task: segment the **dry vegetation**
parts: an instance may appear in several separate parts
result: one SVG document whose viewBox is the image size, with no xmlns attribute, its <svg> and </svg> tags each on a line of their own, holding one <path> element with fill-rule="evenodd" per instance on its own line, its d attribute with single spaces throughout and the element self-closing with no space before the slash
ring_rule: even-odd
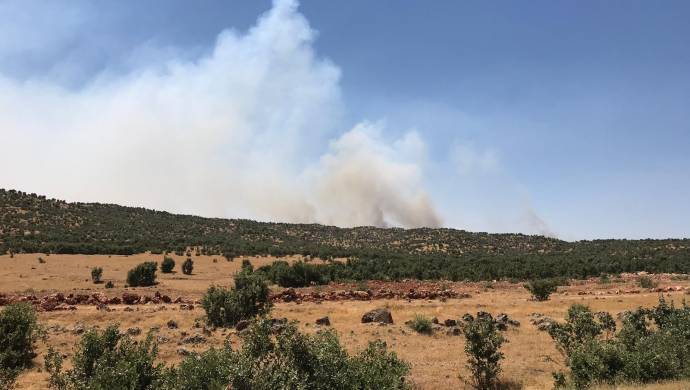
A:
<svg viewBox="0 0 690 390">
<path fill-rule="evenodd" d="M 530 324 L 530 313 L 539 313 L 561 320 L 572 303 L 589 304 L 595 311 L 606 310 L 613 314 L 643 306 L 652 306 L 657 302 L 658 293 L 643 289 L 638 293 L 625 293 L 639 290 L 636 277 L 629 276 L 604 283 L 594 279 L 563 287 L 546 302 L 532 301 L 522 285 L 505 282 L 483 283 L 448 283 L 448 288 L 470 294 L 470 298 L 441 300 L 410 300 L 334 301 L 294 303 L 277 303 L 271 315 L 299 321 L 300 330 L 313 333 L 317 328 L 314 323 L 317 318 L 329 316 L 332 327 L 337 330 L 344 345 L 354 351 L 361 349 L 370 341 L 379 338 L 412 365 L 411 380 L 422 389 L 454 389 L 463 387 L 459 374 L 465 375 L 464 337 L 448 335 L 442 330 L 430 336 L 416 333 L 404 324 L 418 313 L 443 320 L 448 318 L 457 319 L 465 313 L 485 311 L 495 314 L 504 313 L 520 322 L 522 326 L 509 328 L 505 335 L 509 342 L 502 348 L 505 355 L 503 378 L 520 384 L 526 389 L 543 389 L 552 387 L 551 372 L 563 368 L 563 360 L 549 335 Z M 132 306 L 129 312 L 126 305 L 110 305 L 111 311 L 98 310 L 95 306 L 79 306 L 73 311 L 39 312 L 39 320 L 47 329 L 48 341 L 39 343 L 34 367 L 24 372 L 19 379 L 19 389 L 46 389 L 47 374 L 42 369 L 43 356 L 50 344 L 67 354 L 79 339 L 79 329 L 118 323 L 123 331 L 132 328 L 141 329 L 140 339 L 150 329 L 157 329 L 160 346 L 160 358 L 168 362 L 177 362 L 182 358 L 177 350 L 201 351 L 212 345 L 221 345 L 227 337 L 235 344 L 239 341 L 234 330 L 218 330 L 208 333 L 203 330 L 203 311 L 197 304 L 192 311 L 181 310 L 178 304 L 148 304 Z M 128 256 L 19 254 L 11 258 L 7 255 L 0 256 L 3 272 L 0 276 L 0 293 L 10 294 L 30 292 L 39 296 L 53 292 L 74 293 L 102 292 L 110 296 L 122 295 L 127 270 L 145 260 L 162 261 L 162 255 L 143 254 Z M 216 256 L 194 256 L 194 275 L 183 275 L 178 267 L 186 257 L 175 257 L 177 274 L 158 274 L 159 286 L 125 290 L 152 295 L 156 290 L 174 297 L 181 296 L 197 301 L 210 284 L 228 285 L 240 266 L 240 261 L 230 262 Z M 363 312 L 383 306 L 391 309 L 395 325 L 383 326 L 360 323 Z M 103 267 L 103 282 L 114 281 L 115 289 L 105 289 L 104 284 L 92 284 L 89 270 L 94 267 Z M 656 277 L 660 287 L 674 286 L 689 287 L 690 282 L 667 276 Z M 207 342 L 199 345 L 179 344 L 184 337 L 196 334 L 206 337 Z M 689 383 L 671 383 L 649 387 L 660 389 L 690 389 Z M 252 257 L 251 261 L 258 267 L 274 260 L 268 257 Z M 683 290 L 666 294 L 678 303 L 685 297 Z M 315 288 L 320 289 L 344 288 L 342 284 Z M 166 324 L 172 319 L 178 327 L 170 330 Z M 591 293 L 587 295 L 577 295 L 581 292 Z"/>
</svg>

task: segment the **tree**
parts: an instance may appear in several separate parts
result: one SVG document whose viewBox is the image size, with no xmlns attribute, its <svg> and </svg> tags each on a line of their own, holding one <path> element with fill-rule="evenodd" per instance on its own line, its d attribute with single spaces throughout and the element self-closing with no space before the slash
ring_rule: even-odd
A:
<svg viewBox="0 0 690 390">
<path fill-rule="evenodd" d="M 527 289 L 537 301 L 547 301 L 552 293 L 557 291 L 558 284 L 557 281 L 549 279 L 537 279 L 529 282 L 524 285 L 525 289 Z"/>
<path fill-rule="evenodd" d="M 145 262 L 138 265 L 129 271 L 128 270 L 127 282 L 129 286 L 135 287 L 142 286 L 140 287 L 153 286 L 156 282 L 156 277 L 157 263 L 153 262 Z"/>
<path fill-rule="evenodd" d="M 175 262 L 171 257 L 165 256 L 161 264 L 161 272 L 166 273 L 171 273 L 174 268 L 175 264 Z"/>
<path fill-rule="evenodd" d="M 471 373 L 472 379 L 470 383 L 474 388 L 481 390 L 489 390 L 496 389 L 498 384 L 498 376 L 501 370 L 500 362 L 505 356 L 499 351 L 505 340 L 496 326 L 494 319 L 489 315 L 478 315 L 477 318 L 473 318 L 463 329 L 466 342 L 465 347 L 465 352 L 468 357 L 468 367 Z"/>
<path fill-rule="evenodd" d="M 184 263 L 183 262 L 182 269 L 183 273 L 187 275 L 191 275 L 193 271 L 193 261 L 191 258 L 187 258 Z"/>
<path fill-rule="evenodd" d="M 34 349 L 34 344 L 39 337 L 40 329 L 37 323 L 36 313 L 33 307 L 27 303 L 20 303 L 7 306 L 0 311 L 0 376 L 7 377 L 12 377 L 22 369 L 29 366 L 32 360 L 35 356 Z"/>
<path fill-rule="evenodd" d="M 268 313 L 271 308 L 271 304 L 269 296 L 269 289 L 262 275 L 250 271 L 247 268 L 235 277 L 235 287 L 231 289 L 214 286 L 210 287 L 202 300 L 202 306 L 206 312 L 207 319 L 208 323 L 214 326 L 229 327 L 236 325 L 239 321 L 253 318 L 258 315 L 263 315 Z"/>
<path fill-rule="evenodd" d="M 101 283 L 102 279 L 103 269 L 100 267 L 95 267 L 91 269 L 91 277 L 92 281 L 96 284 Z"/>
</svg>

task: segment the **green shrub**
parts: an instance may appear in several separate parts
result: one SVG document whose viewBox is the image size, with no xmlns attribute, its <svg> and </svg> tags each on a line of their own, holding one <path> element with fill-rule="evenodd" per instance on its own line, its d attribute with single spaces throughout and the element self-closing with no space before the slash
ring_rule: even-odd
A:
<svg viewBox="0 0 690 390">
<path fill-rule="evenodd" d="M 96 284 L 101 283 L 102 279 L 103 269 L 100 267 L 95 267 L 91 269 L 91 277 L 92 281 Z"/>
<path fill-rule="evenodd" d="M 609 313 L 592 313 L 589 308 L 581 305 L 574 305 L 569 309 L 565 323 L 553 325 L 548 331 L 565 357 L 569 372 L 555 374 L 558 386 L 567 387 L 586 388 L 596 383 L 615 384 L 623 382 L 641 383 L 690 378 L 690 363 L 687 358 L 690 354 L 690 309 L 686 306 L 679 308 L 667 304 L 661 295 L 658 306 L 651 309 L 640 309 L 624 314 L 622 330 L 615 335 L 615 322 Z"/>
<path fill-rule="evenodd" d="M 227 289 L 222 287 L 213 286 L 208 289 L 202 300 L 202 306 L 206 312 L 207 322 L 213 326 L 232 327 L 242 320 L 250 319 L 258 315 L 262 315 L 266 314 L 270 311 L 271 305 L 269 297 L 269 289 L 262 275 L 245 269 L 235 277 L 235 287 L 231 289 Z"/>
<path fill-rule="evenodd" d="M 499 382 L 498 377 L 501 370 L 500 362 L 505 356 L 499 351 L 505 341 L 496 324 L 490 315 L 479 315 L 464 326 L 463 331 L 465 338 L 465 352 L 468 357 L 467 366 L 470 371 L 471 375 L 470 385 L 477 389 L 483 390 L 496 389 Z"/>
<path fill-rule="evenodd" d="M 3 377 L 10 377 L 19 370 L 29 366 L 32 360 L 35 356 L 34 349 L 34 343 L 39 338 L 40 329 L 37 323 L 37 318 L 34 308 L 29 304 L 23 303 L 5 306 L 0 313 L 0 371 L 4 371 Z"/>
<path fill-rule="evenodd" d="M 409 321 L 409 327 L 419 333 L 426 334 L 432 334 L 432 321 L 427 317 L 423 315 L 416 314 L 413 320 Z"/>
<path fill-rule="evenodd" d="M 638 283 L 641 288 L 650 289 L 656 288 L 658 286 L 658 282 L 648 276 L 642 276 L 638 279 Z"/>
<path fill-rule="evenodd" d="M 174 268 L 175 264 L 175 261 L 171 257 L 165 256 L 161 264 L 161 272 L 164 273 L 171 273 Z"/>
<path fill-rule="evenodd" d="M 184 359 L 177 368 L 170 370 L 166 383 L 168 389 L 191 390 L 201 389 L 218 390 L 229 388 L 240 390 L 305 389 L 323 390 L 332 389 L 358 390 L 363 389 L 409 389 L 403 378 L 409 373 L 409 366 L 386 348 L 385 343 L 379 341 L 370 343 L 365 350 L 354 356 L 350 356 L 340 343 L 335 331 L 329 330 L 310 335 L 299 333 L 295 324 L 288 324 L 274 337 L 270 320 L 263 320 L 251 325 L 249 329 L 241 334 L 243 341 L 241 350 L 233 351 L 228 346 L 219 350 L 212 349 L 199 355 L 193 355 Z"/>
<path fill-rule="evenodd" d="M 91 330 L 84 334 L 72 359 L 72 369 L 63 372 L 62 368 L 63 362 L 61 354 L 51 348 L 45 358 L 45 366 L 50 375 L 49 383 L 51 388 L 62 390 L 75 389 L 123 389 L 151 390 L 161 388 L 164 370 L 162 364 L 155 364 L 157 348 L 150 333 L 143 342 L 137 342 L 125 335 L 121 335 L 117 326 L 109 326 L 103 331 Z"/>
<path fill-rule="evenodd" d="M 153 262 L 145 262 L 138 265 L 129 271 L 128 270 L 127 281 L 128 285 L 133 287 L 142 286 L 140 287 L 153 286 L 156 282 L 156 277 L 157 263 Z"/>
<path fill-rule="evenodd" d="M 527 289 L 537 301 L 544 301 L 548 300 L 551 294 L 556 291 L 559 284 L 556 280 L 548 279 L 537 279 L 529 282 L 524 285 L 525 289 Z"/>
<path fill-rule="evenodd" d="M 193 262 L 191 258 L 187 258 L 184 263 L 183 262 L 182 269 L 183 273 L 187 275 L 191 275 L 193 271 Z"/>
</svg>

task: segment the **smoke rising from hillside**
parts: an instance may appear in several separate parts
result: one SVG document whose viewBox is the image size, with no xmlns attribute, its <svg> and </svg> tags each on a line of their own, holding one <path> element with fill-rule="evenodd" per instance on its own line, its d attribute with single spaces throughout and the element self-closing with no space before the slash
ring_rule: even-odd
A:
<svg viewBox="0 0 690 390">
<path fill-rule="evenodd" d="M 424 143 L 413 131 L 394 141 L 386 137 L 384 124 L 363 122 L 343 134 L 338 125 L 343 108 L 339 88 L 340 71 L 335 65 L 315 54 L 312 45 L 315 34 L 292 0 L 279 0 L 245 35 L 231 30 L 220 33 L 212 53 L 191 62 L 186 60 L 164 61 L 120 76 L 104 74 L 76 91 L 43 81 L 19 82 L 0 75 L 0 134 L 2 141 L 0 182 L 3 186 L 75 200 L 111 202 L 212 216 L 235 216 L 292 222 L 317 222 L 347 226 L 360 225 L 441 226 L 441 221 L 423 185 Z"/>
</svg>

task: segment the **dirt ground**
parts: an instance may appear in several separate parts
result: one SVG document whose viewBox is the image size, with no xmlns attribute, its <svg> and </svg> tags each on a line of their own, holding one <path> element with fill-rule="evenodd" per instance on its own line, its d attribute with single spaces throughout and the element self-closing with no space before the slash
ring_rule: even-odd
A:
<svg viewBox="0 0 690 390">
<path fill-rule="evenodd" d="M 552 387 L 552 372 L 563 368 L 563 360 L 549 336 L 530 323 L 530 313 L 539 313 L 561 320 L 572 303 L 584 303 L 599 311 L 605 310 L 614 314 L 641 306 L 653 306 L 657 301 L 659 293 L 638 288 L 635 276 L 629 276 L 604 283 L 597 280 L 576 283 L 562 288 L 547 302 L 532 302 L 522 285 L 505 282 L 483 283 L 448 283 L 452 289 L 470 293 L 470 298 L 439 300 L 411 300 L 335 301 L 292 303 L 276 303 L 272 316 L 299 321 L 300 328 L 306 332 L 314 332 L 319 328 L 313 322 L 318 318 L 329 315 L 332 326 L 339 333 L 342 343 L 350 350 L 357 351 L 373 339 L 382 339 L 401 357 L 412 364 L 411 380 L 421 389 L 456 389 L 465 387 L 458 375 L 466 375 L 463 337 L 447 335 L 443 330 L 429 336 L 417 334 L 403 324 L 419 313 L 442 320 L 449 318 L 457 319 L 463 314 L 484 311 L 494 314 L 503 313 L 520 322 L 521 326 L 509 329 L 505 334 L 509 342 L 504 346 L 503 378 L 521 385 L 525 389 L 547 389 Z M 50 344 L 71 358 L 72 349 L 79 340 L 74 328 L 104 327 L 115 322 L 124 330 L 137 327 L 143 332 L 135 338 L 143 338 L 150 329 L 154 329 L 159 340 L 160 358 L 171 364 L 182 359 L 177 350 L 202 351 L 213 345 L 220 346 L 227 339 L 237 345 L 238 338 L 234 330 L 217 330 L 206 336 L 197 324 L 203 324 L 203 311 L 198 305 L 191 311 L 183 310 L 176 304 L 148 304 L 131 306 L 132 311 L 125 311 L 126 305 L 113 305 L 110 312 L 96 310 L 95 306 L 79 306 L 73 311 L 40 312 L 38 317 L 47 330 L 47 341 L 38 343 L 35 367 L 24 372 L 19 379 L 19 389 L 46 389 L 46 374 L 42 368 L 44 354 Z M 162 255 L 104 256 L 22 254 L 12 257 L 1 255 L 0 294 L 29 293 L 41 296 L 52 292 L 75 293 L 103 292 L 112 297 L 122 293 L 127 270 L 145 260 L 162 261 Z M 207 256 L 194 256 L 194 275 L 158 274 L 159 286 L 126 290 L 151 295 L 156 291 L 175 297 L 182 296 L 198 300 L 210 284 L 229 284 L 233 274 L 239 270 L 241 261 L 230 262 L 221 257 Z M 360 323 L 362 313 L 378 307 L 389 307 L 396 324 L 387 326 Z M 114 281 L 116 289 L 105 289 L 104 284 L 94 285 L 90 280 L 90 269 L 96 266 L 103 267 L 103 281 Z M 677 277 L 659 276 L 660 286 L 690 287 L 690 281 Z M 197 346 L 179 343 L 185 336 L 200 334 L 207 338 L 209 342 Z M 657 385 L 652 387 L 659 390 L 690 389 L 690 382 Z M 267 257 L 248 257 L 256 267 L 275 260 Z M 684 291 L 664 293 L 678 303 L 686 296 Z M 170 319 L 178 322 L 178 329 L 168 329 L 166 324 Z M 177 270 L 185 258 L 176 257 Z"/>
</svg>

